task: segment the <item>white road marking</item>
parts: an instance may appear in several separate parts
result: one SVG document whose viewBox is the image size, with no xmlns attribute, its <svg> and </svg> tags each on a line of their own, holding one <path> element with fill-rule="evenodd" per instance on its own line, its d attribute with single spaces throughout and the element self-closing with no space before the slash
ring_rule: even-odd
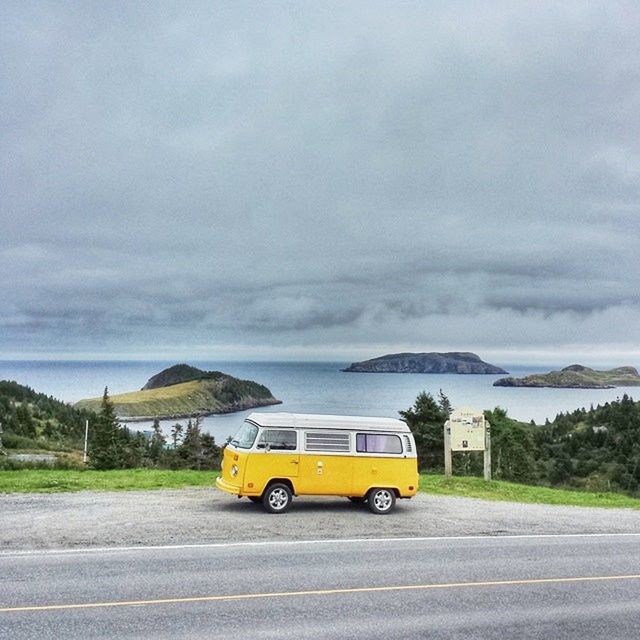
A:
<svg viewBox="0 0 640 640">
<path fill-rule="evenodd" d="M 28 557 L 44 555 L 96 554 L 143 551 L 157 551 L 240 548 L 245 547 L 263 547 L 346 544 L 415 542 L 487 540 L 495 541 L 525 539 L 599 538 L 618 537 L 640 537 L 640 533 L 626 532 L 628 533 L 587 533 L 565 534 L 517 534 L 495 535 L 443 536 L 375 538 L 316 539 L 304 540 L 221 542 L 172 545 L 149 545 L 105 547 L 85 547 L 61 549 L 26 550 L 0 551 L 0 560 L 5 558 Z"/>
</svg>

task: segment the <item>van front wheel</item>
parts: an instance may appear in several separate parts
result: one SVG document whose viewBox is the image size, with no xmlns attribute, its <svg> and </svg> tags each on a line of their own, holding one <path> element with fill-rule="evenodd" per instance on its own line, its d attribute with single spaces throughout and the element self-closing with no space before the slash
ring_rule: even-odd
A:
<svg viewBox="0 0 640 640">
<path fill-rule="evenodd" d="M 389 514 L 393 509 L 395 504 L 396 498 L 394 491 L 390 489 L 382 488 L 375 488 L 370 491 L 367 501 L 371 511 L 376 514 Z"/>
<path fill-rule="evenodd" d="M 287 511 L 291 504 L 292 500 L 292 495 L 291 491 L 287 485 L 282 483 L 274 483 L 267 488 L 263 494 L 262 501 L 265 510 L 270 513 L 283 513 Z"/>
</svg>

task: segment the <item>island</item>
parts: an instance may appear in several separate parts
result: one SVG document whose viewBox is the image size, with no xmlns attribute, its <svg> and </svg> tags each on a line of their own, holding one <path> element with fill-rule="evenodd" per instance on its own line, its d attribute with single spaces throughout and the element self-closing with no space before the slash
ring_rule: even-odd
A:
<svg viewBox="0 0 640 640">
<path fill-rule="evenodd" d="M 427 353 L 402 353 L 385 355 L 361 362 L 356 362 L 341 371 L 363 373 L 416 373 L 439 374 L 488 374 L 499 375 L 508 373 L 503 369 L 483 361 L 478 355 L 468 352 L 448 352 L 444 353 L 431 352 Z"/>
<path fill-rule="evenodd" d="M 218 371 L 204 371 L 185 364 L 179 364 L 168 368 L 151 377 L 141 390 L 114 395 L 110 397 L 117 415 L 121 420 L 136 421 L 143 421 L 155 419 L 178 419 L 190 417 L 229 413 L 258 407 L 281 404 L 266 386 L 253 381 L 239 379 Z M 100 409 L 102 398 L 83 399 L 75 404 L 75 408 L 96 411 Z"/>
<path fill-rule="evenodd" d="M 640 376 L 635 368 L 630 366 L 624 366 L 605 371 L 599 371 L 578 364 L 574 364 L 557 371 L 541 374 L 534 374 L 520 378 L 509 377 L 496 380 L 492 386 L 517 387 L 579 388 L 590 389 L 609 389 L 621 386 L 640 386 Z"/>
</svg>

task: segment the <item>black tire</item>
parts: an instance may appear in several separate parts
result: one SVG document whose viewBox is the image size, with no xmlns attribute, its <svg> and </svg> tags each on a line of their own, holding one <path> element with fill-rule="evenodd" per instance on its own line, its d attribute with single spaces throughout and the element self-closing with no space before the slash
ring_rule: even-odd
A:
<svg viewBox="0 0 640 640">
<path fill-rule="evenodd" d="M 391 512 L 395 506 L 396 498 L 395 493 L 392 489 L 382 488 L 374 488 L 369 493 L 367 500 L 370 509 L 374 514 L 385 515 Z"/>
<path fill-rule="evenodd" d="M 347 498 L 353 503 L 361 504 L 362 503 L 366 500 L 365 499 L 364 497 L 351 496 Z"/>
<path fill-rule="evenodd" d="M 249 500 L 255 503 L 259 503 L 262 501 L 262 497 L 258 496 L 248 496 Z"/>
<path fill-rule="evenodd" d="M 262 497 L 262 502 L 264 507 L 267 512 L 277 514 L 286 512 L 290 507 L 292 500 L 292 493 L 289 487 L 283 483 L 275 483 L 268 486 Z"/>
</svg>

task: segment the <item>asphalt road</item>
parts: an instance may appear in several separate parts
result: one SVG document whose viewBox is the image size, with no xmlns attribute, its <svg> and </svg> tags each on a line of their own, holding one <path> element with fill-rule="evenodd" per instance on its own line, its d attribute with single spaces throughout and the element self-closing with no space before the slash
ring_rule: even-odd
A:
<svg viewBox="0 0 640 640">
<path fill-rule="evenodd" d="M 640 534 L 595 535 L 459 537 L 419 539 L 270 542 L 146 548 L 68 550 L 0 553 L 0 639 L 61 638 L 240 638 L 250 640 L 265 638 L 301 639 L 306 638 L 414 638 L 625 639 L 638 638 L 640 626 Z"/>
</svg>

